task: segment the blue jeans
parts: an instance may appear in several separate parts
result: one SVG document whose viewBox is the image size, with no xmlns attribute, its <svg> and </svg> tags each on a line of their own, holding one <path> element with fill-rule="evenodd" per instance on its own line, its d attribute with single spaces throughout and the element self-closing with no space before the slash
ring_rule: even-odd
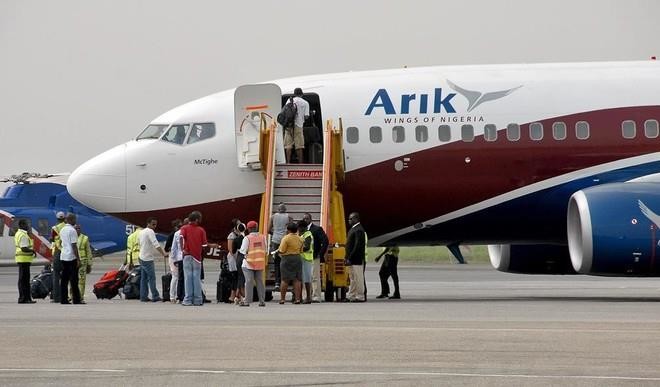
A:
<svg viewBox="0 0 660 387">
<path fill-rule="evenodd" d="M 201 263 L 196 261 L 192 256 L 186 255 L 183 260 L 185 295 L 182 304 L 187 305 L 203 305 L 201 277 Z"/>
<path fill-rule="evenodd" d="M 140 286 L 140 301 L 147 301 L 148 297 L 149 289 L 151 290 L 152 298 L 155 299 L 159 299 L 160 297 L 159 293 L 156 286 L 155 270 L 154 261 L 145 261 L 139 260 L 141 269 Z"/>
</svg>

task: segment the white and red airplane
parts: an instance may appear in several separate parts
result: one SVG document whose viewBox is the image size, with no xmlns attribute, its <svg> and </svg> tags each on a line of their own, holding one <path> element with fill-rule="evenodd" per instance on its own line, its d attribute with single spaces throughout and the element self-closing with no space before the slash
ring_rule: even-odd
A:
<svg viewBox="0 0 660 387">
<path fill-rule="evenodd" d="M 257 155 L 258 110 L 273 118 L 296 86 L 303 90 L 319 126 L 324 119 L 343 120 L 346 175 L 342 190 L 346 210 L 360 212 L 371 245 L 488 244 L 492 263 L 498 270 L 528 273 L 573 273 L 609 275 L 658 275 L 656 229 L 660 211 L 660 62 L 634 62 L 453 66 L 342 73 L 291 78 L 224 91 L 184 104 L 156 118 L 137 138 L 93 158 L 74 171 L 68 182 L 68 191 L 83 204 L 133 223 L 143 223 L 147 216 L 158 216 L 161 226 L 196 209 L 203 211 L 207 232 L 219 241 L 226 237 L 231 218 L 258 219 L 265 178 L 254 165 Z"/>
</svg>

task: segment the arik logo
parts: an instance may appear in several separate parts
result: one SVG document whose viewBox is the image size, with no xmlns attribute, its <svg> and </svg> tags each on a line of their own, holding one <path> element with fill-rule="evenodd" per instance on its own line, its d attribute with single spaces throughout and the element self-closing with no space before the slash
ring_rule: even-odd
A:
<svg viewBox="0 0 660 387">
<path fill-rule="evenodd" d="M 456 93 L 448 93 L 443 97 L 443 88 L 435 88 L 432 95 L 426 94 L 401 94 L 399 107 L 398 111 L 386 89 L 379 89 L 374 96 L 364 115 L 371 115 L 375 108 L 382 108 L 385 114 L 389 115 L 404 114 L 411 114 L 411 104 L 417 104 L 418 110 L 412 113 L 429 114 L 429 107 L 432 107 L 432 114 L 438 114 L 443 112 L 450 113 L 457 113 L 451 101 L 456 95 Z M 449 80 L 446 80 L 450 87 L 467 99 L 468 103 L 467 111 L 468 113 L 483 103 L 499 99 L 504 97 L 510 94 L 522 86 L 504 90 L 489 92 L 484 92 L 469 90 L 458 86 Z M 428 101 L 432 97 L 431 103 Z"/>
</svg>

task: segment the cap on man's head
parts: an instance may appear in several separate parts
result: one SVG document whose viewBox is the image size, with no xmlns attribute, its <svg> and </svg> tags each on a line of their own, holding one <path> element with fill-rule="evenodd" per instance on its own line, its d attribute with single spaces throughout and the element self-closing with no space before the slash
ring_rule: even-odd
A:
<svg viewBox="0 0 660 387">
<path fill-rule="evenodd" d="M 250 229 L 254 229 L 258 228 L 258 223 L 255 221 L 249 221 L 247 224 L 247 228 Z"/>
<path fill-rule="evenodd" d="M 60 211 L 56 213 L 56 218 L 59 219 L 64 219 L 65 217 L 65 213 L 61 211 Z"/>
</svg>

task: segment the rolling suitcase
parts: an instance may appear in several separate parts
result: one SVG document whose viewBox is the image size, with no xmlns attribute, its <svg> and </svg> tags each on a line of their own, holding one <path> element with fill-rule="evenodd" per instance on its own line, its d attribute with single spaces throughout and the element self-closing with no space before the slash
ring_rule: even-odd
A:
<svg viewBox="0 0 660 387">
<path fill-rule="evenodd" d="M 112 270 L 104 274 L 94 285 L 93 291 L 98 299 L 111 299 L 118 295 L 119 291 L 124 285 L 129 274 L 126 271 L 127 265 L 123 265 L 117 270 Z"/>
<path fill-rule="evenodd" d="M 122 290 L 125 299 L 140 299 L 140 289 L 141 271 L 139 266 L 136 267 L 129 273 Z"/>
<path fill-rule="evenodd" d="M 51 269 L 47 267 L 39 274 L 33 277 L 30 283 L 31 295 L 32 299 L 45 299 L 51 291 L 52 285 L 52 274 Z"/>
<path fill-rule="evenodd" d="M 172 274 L 171 273 L 167 273 L 161 276 L 162 283 L 162 294 L 161 296 L 164 302 L 170 301 L 170 286 L 172 278 Z"/>
</svg>

